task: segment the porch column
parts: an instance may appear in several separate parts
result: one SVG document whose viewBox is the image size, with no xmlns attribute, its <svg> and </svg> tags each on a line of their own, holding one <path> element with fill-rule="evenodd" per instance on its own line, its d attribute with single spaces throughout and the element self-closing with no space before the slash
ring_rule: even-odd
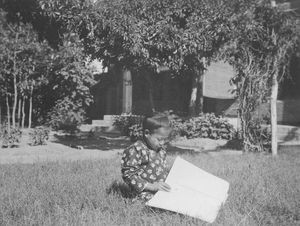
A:
<svg viewBox="0 0 300 226">
<path fill-rule="evenodd" d="M 122 113 L 131 113 L 132 111 L 132 79 L 131 72 L 128 70 L 124 70 L 123 73 L 123 89 L 122 106 Z"/>
</svg>

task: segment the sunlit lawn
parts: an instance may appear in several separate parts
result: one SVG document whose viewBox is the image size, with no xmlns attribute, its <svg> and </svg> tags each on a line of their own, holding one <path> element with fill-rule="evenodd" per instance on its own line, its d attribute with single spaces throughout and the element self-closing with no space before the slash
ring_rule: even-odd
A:
<svg viewBox="0 0 300 226">
<path fill-rule="evenodd" d="M 139 203 L 132 203 L 123 190 L 120 176 L 119 157 L 111 160 L 71 162 L 65 163 L 47 163 L 31 165 L 0 165 L 0 225 L 201 225 L 206 223 L 199 220 L 165 211 L 156 211 L 148 208 Z M 207 154 L 183 154 L 182 157 L 202 168 L 230 182 L 230 190 L 228 199 L 213 225 L 300 225 L 300 151 L 291 151 L 286 154 L 281 154 L 277 160 L 268 155 L 257 155 L 253 154 L 218 156 L 213 157 Z M 174 154 L 168 158 L 171 164 L 174 159 Z"/>
</svg>

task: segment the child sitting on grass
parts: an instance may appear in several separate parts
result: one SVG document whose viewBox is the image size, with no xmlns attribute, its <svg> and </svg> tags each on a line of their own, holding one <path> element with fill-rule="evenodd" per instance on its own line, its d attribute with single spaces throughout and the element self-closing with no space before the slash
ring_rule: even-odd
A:
<svg viewBox="0 0 300 226">
<path fill-rule="evenodd" d="M 166 161 L 166 149 L 163 144 L 163 141 L 171 134 L 171 129 L 168 118 L 165 116 L 156 116 L 149 118 L 145 118 L 143 121 L 143 139 L 136 142 L 124 150 L 121 162 L 121 167 L 122 177 L 126 184 L 128 184 L 137 194 L 137 199 L 141 199 L 142 201 L 146 201 L 152 198 L 155 193 L 160 190 L 163 191 L 170 191 L 170 186 L 164 182 L 168 174 L 168 171 Z"/>
</svg>

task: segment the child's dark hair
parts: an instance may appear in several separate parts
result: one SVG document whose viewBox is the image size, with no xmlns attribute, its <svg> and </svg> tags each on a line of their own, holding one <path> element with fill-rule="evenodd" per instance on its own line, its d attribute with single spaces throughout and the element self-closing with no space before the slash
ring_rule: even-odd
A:
<svg viewBox="0 0 300 226">
<path fill-rule="evenodd" d="M 162 127 L 166 127 L 164 128 L 170 127 L 170 122 L 167 116 L 165 115 L 157 115 L 150 117 L 146 117 L 144 118 L 142 123 L 143 129 L 143 131 L 147 130 L 151 133 L 153 133 L 154 130 Z"/>
</svg>

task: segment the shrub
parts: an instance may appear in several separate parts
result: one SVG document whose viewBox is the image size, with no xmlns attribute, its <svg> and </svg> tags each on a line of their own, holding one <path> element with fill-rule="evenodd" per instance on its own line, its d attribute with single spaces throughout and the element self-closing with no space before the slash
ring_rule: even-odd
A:
<svg viewBox="0 0 300 226">
<path fill-rule="evenodd" d="M 142 139 L 143 135 L 143 129 L 141 124 L 134 124 L 136 125 L 131 125 L 133 126 L 129 127 L 129 134 L 131 141 L 137 141 L 138 139 Z"/>
<path fill-rule="evenodd" d="M 85 113 L 84 109 L 80 107 L 79 103 L 74 102 L 68 98 L 65 98 L 65 99 L 58 101 L 56 105 L 49 114 L 49 117 L 48 124 L 51 128 L 56 129 L 60 129 L 68 131 L 74 131 L 78 128 L 76 127 L 81 124 L 85 119 Z"/>
<path fill-rule="evenodd" d="M 138 131 L 134 131 L 140 126 L 141 128 L 143 117 L 144 116 L 128 114 L 123 114 L 121 115 L 115 116 L 114 119 L 113 125 L 120 130 L 123 135 L 127 136 L 131 136 L 130 133 L 134 134 L 135 133 Z M 131 126 L 136 126 L 134 127 Z M 132 127 L 131 129 L 129 128 Z"/>
<path fill-rule="evenodd" d="M 18 145 L 20 143 L 22 135 L 22 131 L 17 127 L 11 127 L 10 130 L 7 126 L 3 129 L 2 136 L 2 147 L 6 147 L 4 148 L 10 147 L 14 147 Z"/>
<path fill-rule="evenodd" d="M 182 136 L 186 136 L 188 139 L 193 138 L 197 138 L 201 137 L 203 138 L 220 139 L 224 139 L 229 140 L 236 136 L 236 132 L 232 125 L 225 119 L 221 117 L 216 116 L 212 113 L 207 114 L 201 114 L 200 116 L 191 118 L 186 120 L 180 119 L 172 120 L 171 124 L 173 128 L 176 135 Z"/>
<path fill-rule="evenodd" d="M 1 142 L 3 138 L 4 130 L 5 126 L 4 126 L 0 124 L 0 140 Z"/>
<path fill-rule="evenodd" d="M 254 119 L 248 123 L 248 132 L 252 135 L 250 136 L 251 140 L 247 139 L 244 139 L 243 141 L 245 148 L 245 150 L 255 152 L 260 152 L 265 151 L 270 152 L 271 150 L 271 134 L 272 136 L 270 125 L 269 120 L 256 118 L 258 119 Z M 245 136 L 246 135 L 242 136 L 245 137 Z M 266 126 L 261 126 L 264 125 Z"/>
<path fill-rule="evenodd" d="M 29 133 L 30 139 L 30 144 L 33 146 L 41 145 L 45 145 L 47 140 L 49 139 L 49 135 L 50 131 L 48 128 L 40 126 L 35 128 Z"/>
</svg>

